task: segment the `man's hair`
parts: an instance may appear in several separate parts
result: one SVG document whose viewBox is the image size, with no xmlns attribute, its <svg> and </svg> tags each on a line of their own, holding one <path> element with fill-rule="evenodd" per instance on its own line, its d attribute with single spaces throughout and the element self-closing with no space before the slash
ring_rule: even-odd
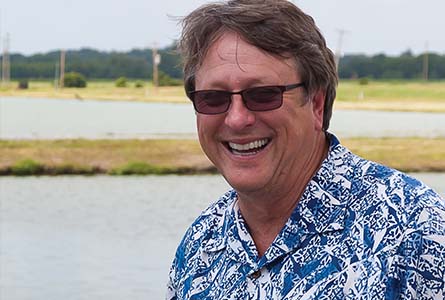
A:
<svg viewBox="0 0 445 300">
<path fill-rule="evenodd" d="M 269 53 L 283 57 L 291 56 L 295 59 L 297 68 L 305 84 L 309 96 L 314 95 L 318 90 L 326 91 L 323 121 L 323 130 L 328 129 L 332 111 L 333 102 L 336 95 L 336 88 L 338 81 L 333 52 L 327 48 L 325 40 L 313 19 L 287 0 L 231 0 L 226 2 L 220 2 L 204 5 L 194 11 L 182 20 L 183 29 L 179 45 L 179 50 L 182 54 L 183 62 L 185 87 L 186 91 L 193 91 L 195 87 L 195 75 L 202 63 L 209 48 L 223 33 L 229 31 L 237 33 L 247 42 Z"/>
</svg>

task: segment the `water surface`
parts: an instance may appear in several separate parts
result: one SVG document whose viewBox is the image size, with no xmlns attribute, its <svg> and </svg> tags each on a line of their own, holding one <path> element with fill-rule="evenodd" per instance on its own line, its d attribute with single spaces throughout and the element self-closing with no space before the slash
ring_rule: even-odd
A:
<svg viewBox="0 0 445 300">
<path fill-rule="evenodd" d="M 45 99 L 9 98 L 0 98 L 0 139 L 18 139 L 101 138 L 196 138 L 195 114 L 191 104 L 149 103 L 114 101 L 90 101 Z M 333 115 L 330 131 L 334 133 L 339 137 L 403 137 L 410 136 L 433 137 L 445 137 L 445 113 L 392 112 L 351 110 L 336 110 Z"/>
<path fill-rule="evenodd" d="M 220 176 L 194 176 L 94 177 L 28 177 L 24 178 L 0 177 L 0 299 L 11 300 L 31 299 L 36 300 L 61 299 L 70 300 L 95 299 L 116 300 L 163 299 L 168 271 L 175 249 L 187 227 L 202 210 L 230 187 Z M 414 174 L 445 196 L 445 173 L 439 174 Z"/>
</svg>

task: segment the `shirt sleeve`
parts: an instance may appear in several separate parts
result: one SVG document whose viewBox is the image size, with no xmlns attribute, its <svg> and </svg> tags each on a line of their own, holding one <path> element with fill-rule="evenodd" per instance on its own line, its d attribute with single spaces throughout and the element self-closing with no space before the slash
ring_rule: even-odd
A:
<svg viewBox="0 0 445 300">
<path fill-rule="evenodd" d="M 174 259 L 173 263 L 170 269 L 168 281 L 167 286 L 166 296 L 165 299 L 168 300 L 174 300 L 178 299 L 177 296 L 176 277 L 176 259 Z"/>
<path fill-rule="evenodd" d="M 398 275 L 393 285 L 396 290 L 400 288 L 400 299 L 445 299 L 445 206 L 443 200 L 439 199 L 437 205 L 433 205 L 422 208 L 419 213 L 416 213 L 416 219 L 409 224 L 399 248 L 398 255 Z"/>
</svg>

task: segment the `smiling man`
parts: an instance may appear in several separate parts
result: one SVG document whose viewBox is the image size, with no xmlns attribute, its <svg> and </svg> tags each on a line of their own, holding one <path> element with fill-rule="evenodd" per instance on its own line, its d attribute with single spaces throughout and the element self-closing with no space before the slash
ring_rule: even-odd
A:
<svg viewBox="0 0 445 300">
<path fill-rule="evenodd" d="M 336 137 L 327 132 L 332 111 L 337 79 L 333 55 L 312 19 L 290 2 L 282 0 L 236 0 L 203 6 L 186 17 L 180 46 L 183 54 L 186 91 L 196 110 L 198 134 L 202 149 L 233 188 L 205 210 L 190 227 L 178 248 L 170 274 L 167 299 L 443 299 L 445 295 L 445 207 L 443 199 L 422 183 L 402 173 L 358 157 L 342 146 Z"/>
</svg>

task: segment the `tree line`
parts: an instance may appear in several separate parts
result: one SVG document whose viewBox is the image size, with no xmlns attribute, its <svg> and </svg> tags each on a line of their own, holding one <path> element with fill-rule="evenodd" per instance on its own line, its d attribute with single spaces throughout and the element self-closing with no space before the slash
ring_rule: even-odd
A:
<svg viewBox="0 0 445 300">
<path fill-rule="evenodd" d="M 79 72 L 89 79 L 115 79 L 122 76 L 137 79 L 151 79 L 153 70 L 151 49 L 136 49 L 126 52 L 105 52 L 92 49 L 82 49 L 78 50 L 71 50 L 66 52 L 66 72 Z M 409 51 L 397 56 L 388 56 L 381 54 L 372 56 L 362 55 L 346 55 L 341 58 L 339 68 L 339 78 L 361 78 L 386 79 L 419 79 L 423 77 L 425 59 L 424 55 L 415 55 Z M 53 51 L 43 54 L 38 54 L 27 56 L 16 54 L 10 55 L 12 79 L 51 79 L 55 77 L 57 66 L 60 56 L 60 51 Z M 175 50 L 175 45 L 158 50 L 161 55 L 160 71 L 174 78 L 182 78 L 182 73 L 179 56 Z M 433 79 L 445 79 L 445 55 L 428 53 L 428 78 Z"/>
<path fill-rule="evenodd" d="M 122 76 L 134 79 L 143 79 L 152 78 L 153 70 L 151 49 L 136 49 L 126 52 L 105 52 L 86 48 L 78 50 L 67 50 L 65 56 L 65 72 L 76 72 L 80 73 L 89 79 L 115 79 Z M 11 76 L 12 79 L 53 79 L 58 71 L 60 58 L 60 51 L 53 51 L 43 54 L 38 54 L 27 56 L 19 54 L 10 54 Z M 174 78 L 182 78 L 182 71 L 180 65 L 180 57 L 175 51 L 173 46 L 158 50 L 158 52 L 161 56 L 161 62 L 158 69 Z"/>
<path fill-rule="evenodd" d="M 424 67 L 427 66 L 428 78 L 436 80 L 445 79 L 445 55 L 441 55 L 434 53 L 427 53 L 426 58 L 424 54 L 414 55 L 410 51 L 406 51 L 399 56 L 388 56 L 381 54 L 372 56 L 358 55 L 346 55 L 340 60 L 339 71 L 340 78 L 363 78 L 365 77 L 377 79 L 420 79 L 424 77 Z"/>
</svg>

